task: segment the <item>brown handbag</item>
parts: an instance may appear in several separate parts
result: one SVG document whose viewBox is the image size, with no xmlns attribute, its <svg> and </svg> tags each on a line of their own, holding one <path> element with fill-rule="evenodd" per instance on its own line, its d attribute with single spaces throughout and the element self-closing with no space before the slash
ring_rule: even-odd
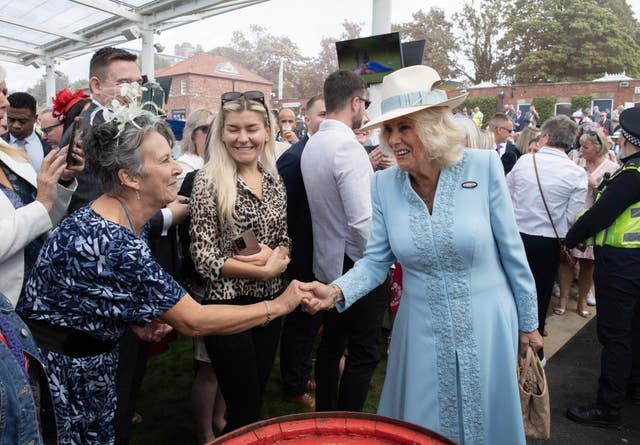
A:
<svg viewBox="0 0 640 445">
<path fill-rule="evenodd" d="M 571 253 L 571 252 L 564 243 L 564 239 L 560 238 L 552 218 L 543 193 L 539 177 L 536 160 L 535 153 L 532 156 L 533 162 L 537 183 L 544 206 L 559 244 L 559 252 L 560 262 L 568 264 L 571 267 L 575 266 L 576 262 L 575 257 Z"/>
<path fill-rule="evenodd" d="M 537 355 L 531 347 L 527 347 L 526 355 L 519 357 L 517 370 L 519 391 L 525 434 L 527 437 L 535 439 L 548 439 L 550 436 L 550 405 L 548 388 L 546 376 L 541 363 Z"/>
</svg>

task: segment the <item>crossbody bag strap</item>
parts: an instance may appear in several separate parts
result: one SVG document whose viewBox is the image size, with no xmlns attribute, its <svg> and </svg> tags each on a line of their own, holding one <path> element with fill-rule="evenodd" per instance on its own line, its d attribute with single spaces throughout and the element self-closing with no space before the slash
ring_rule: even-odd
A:
<svg viewBox="0 0 640 445">
<path fill-rule="evenodd" d="M 538 171 L 537 166 L 536 157 L 535 152 L 532 156 L 535 174 L 537 183 L 544 206 L 550 221 L 556 237 L 559 241 L 560 238 L 551 215 L 545 199 L 541 185 Z"/>
</svg>

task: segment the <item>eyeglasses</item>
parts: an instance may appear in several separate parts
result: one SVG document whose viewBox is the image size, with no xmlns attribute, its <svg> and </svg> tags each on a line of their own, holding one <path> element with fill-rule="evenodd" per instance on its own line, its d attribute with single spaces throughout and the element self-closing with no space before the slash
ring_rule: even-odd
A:
<svg viewBox="0 0 640 445">
<path fill-rule="evenodd" d="M 193 130 L 193 133 L 197 132 L 195 131 L 200 131 L 205 134 L 208 134 L 209 128 L 211 126 L 204 124 L 206 125 L 201 125 L 197 127 Z"/>
<path fill-rule="evenodd" d="M 495 127 L 498 129 L 503 129 L 507 131 L 509 133 L 513 133 L 514 131 L 514 129 L 513 128 L 501 127 Z"/>
<path fill-rule="evenodd" d="M 364 106 L 365 110 L 368 109 L 371 104 L 371 101 L 365 98 L 358 96 L 356 96 L 357 98 L 363 102 L 364 102 Z"/>
<path fill-rule="evenodd" d="M 63 125 L 63 123 L 61 122 L 56 124 L 55 124 L 41 129 L 44 134 L 48 134 L 54 129 L 58 127 Z"/>
<path fill-rule="evenodd" d="M 253 100 L 258 101 L 265 105 L 264 93 L 260 91 L 254 91 L 238 92 L 232 91 L 234 92 L 226 92 L 221 95 L 221 105 L 223 105 L 227 102 L 237 100 L 243 97 L 247 100 Z"/>
</svg>

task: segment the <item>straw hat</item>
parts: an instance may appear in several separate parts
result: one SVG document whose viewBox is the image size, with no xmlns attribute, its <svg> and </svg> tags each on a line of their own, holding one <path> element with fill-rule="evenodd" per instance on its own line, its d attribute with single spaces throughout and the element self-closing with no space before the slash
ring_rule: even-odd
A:
<svg viewBox="0 0 640 445">
<path fill-rule="evenodd" d="M 386 121 L 421 111 L 428 108 L 439 107 L 446 107 L 453 108 L 462 103 L 469 94 L 465 94 L 449 99 L 445 91 L 436 88 L 444 83 L 438 74 L 433 68 L 422 65 L 415 65 L 398 70 L 384 77 L 382 85 L 381 115 L 370 121 L 362 128 L 363 130 L 380 126 Z"/>
</svg>

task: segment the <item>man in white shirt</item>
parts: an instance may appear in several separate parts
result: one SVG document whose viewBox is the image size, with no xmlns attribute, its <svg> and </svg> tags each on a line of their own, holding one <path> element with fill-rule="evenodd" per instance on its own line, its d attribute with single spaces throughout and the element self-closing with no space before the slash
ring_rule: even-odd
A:
<svg viewBox="0 0 640 445">
<path fill-rule="evenodd" d="M 39 172 L 43 159 L 49 152 L 51 148 L 47 142 L 43 141 L 35 131 L 35 125 L 38 116 L 36 109 L 37 105 L 34 97 L 27 93 L 21 92 L 16 92 L 7 97 L 9 104 L 7 115 L 8 132 L 3 137 L 8 143 L 15 147 L 19 147 L 25 151 L 34 169 Z"/>
<path fill-rule="evenodd" d="M 535 154 L 525 154 L 517 162 L 506 178 L 513 204 L 516 220 L 524 245 L 528 261 L 536 283 L 538 302 L 539 331 L 544 333 L 545 319 L 559 262 L 559 238 L 563 239 L 584 204 L 588 186 L 586 171 L 569 159 L 565 152 L 575 141 L 578 129 L 577 124 L 566 116 L 560 115 L 547 120 L 542 126 L 540 144 L 542 148 Z M 545 358 L 541 349 L 540 358 Z M 540 191 L 541 187 L 544 198 L 544 203 Z"/>
<path fill-rule="evenodd" d="M 324 91 L 326 118 L 321 124 L 318 132 L 310 138 L 302 155 L 301 168 L 311 215 L 314 247 L 313 270 L 316 279 L 328 284 L 352 267 L 353 263 L 362 257 L 369 234 L 372 211 L 370 193 L 370 182 L 373 171 L 366 152 L 358 142 L 353 131 L 361 126 L 365 109 L 370 104 L 366 87 L 361 77 L 350 71 L 343 70 L 332 73 L 325 81 Z M 323 335 L 318 351 L 315 372 L 317 386 L 316 403 L 317 411 L 338 410 L 362 411 L 371 378 L 380 357 L 379 345 L 381 324 L 386 307 L 388 286 L 382 285 L 341 314 L 334 309 L 325 313 Z M 346 347 L 348 354 L 342 378 L 339 373 L 339 363 Z"/>
</svg>

